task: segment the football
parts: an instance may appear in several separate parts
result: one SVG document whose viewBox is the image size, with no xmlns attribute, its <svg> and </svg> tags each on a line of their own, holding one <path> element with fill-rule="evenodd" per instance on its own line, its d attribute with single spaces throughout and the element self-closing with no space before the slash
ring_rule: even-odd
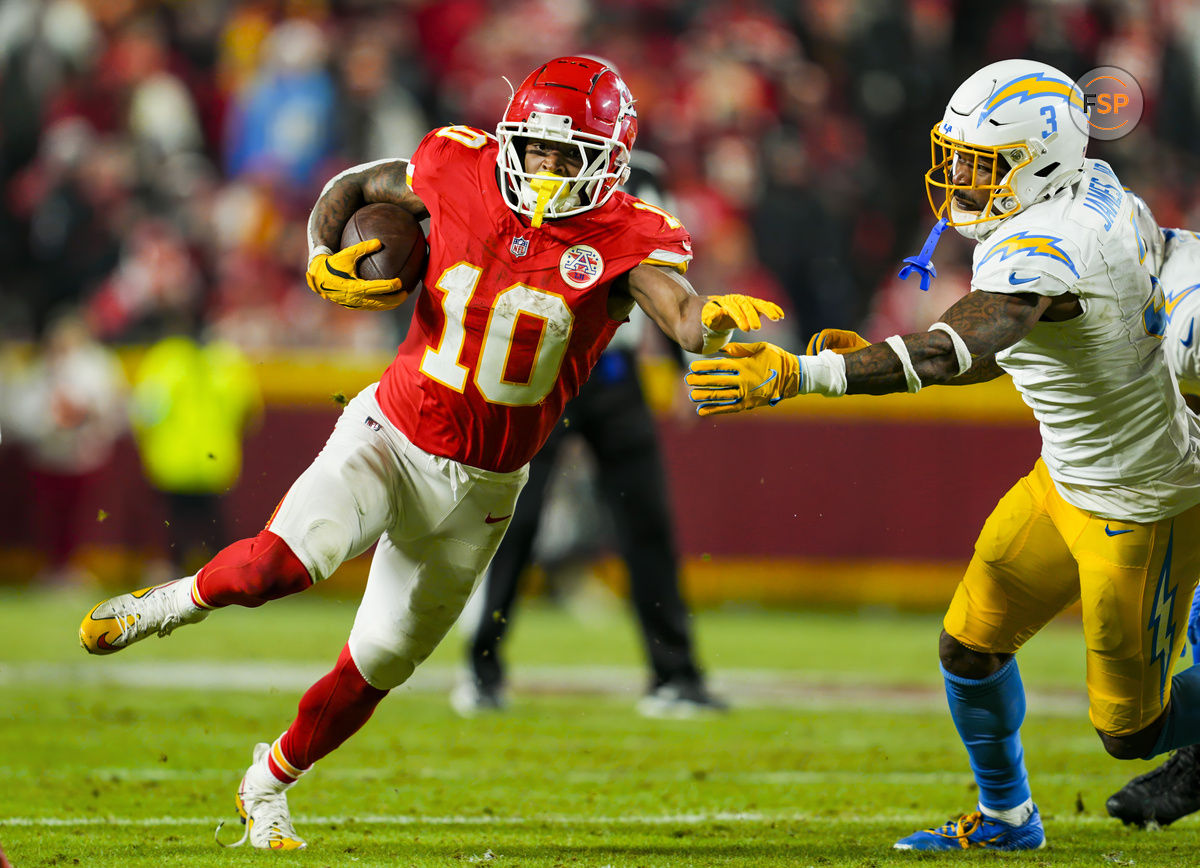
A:
<svg viewBox="0 0 1200 868">
<path fill-rule="evenodd" d="M 424 274 L 427 250 L 424 233 L 420 224 L 413 215 L 400 206 L 384 203 L 365 205 L 354 213 L 343 230 L 341 244 L 343 249 L 364 240 L 378 238 L 383 244 L 382 249 L 359 260 L 357 264 L 357 273 L 360 278 L 368 280 L 401 278 L 405 290 L 414 291 Z"/>
</svg>

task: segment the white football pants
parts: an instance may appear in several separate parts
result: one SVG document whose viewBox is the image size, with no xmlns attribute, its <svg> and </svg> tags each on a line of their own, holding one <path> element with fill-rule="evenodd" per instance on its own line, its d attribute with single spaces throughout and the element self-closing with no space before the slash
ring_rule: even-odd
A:
<svg viewBox="0 0 1200 868">
<path fill-rule="evenodd" d="M 498 547 L 528 472 L 526 468 L 504 474 L 475 468 L 418 449 L 385 417 L 375 398 L 376 384 L 370 385 L 348 403 L 322 451 L 291 487 L 267 527 L 287 542 L 317 582 L 328 577 L 346 560 L 362 553 L 378 540 L 364 594 L 348 641 L 351 654 L 365 680 L 378 689 L 392 689 L 408 679 L 417 665 L 426 659 L 453 624 Z"/>
</svg>

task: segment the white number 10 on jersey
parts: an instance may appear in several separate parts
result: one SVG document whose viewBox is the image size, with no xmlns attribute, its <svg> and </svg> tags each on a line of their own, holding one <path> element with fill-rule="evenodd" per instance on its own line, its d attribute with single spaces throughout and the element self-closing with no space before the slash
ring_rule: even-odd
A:
<svg viewBox="0 0 1200 868">
<path fill-rule="evenodd" d="M 574 314 L 560 296 L 517 283 L 498 293 L 489 312 L 487 325 L 474 376 L 475 385 L 486 401 L 509 406 L 525 406 L 537 404 L 549 394 L 558 376 L 574 325 Z M 466 338 L 464 320 L 469 302 L 477 287 L 482 269 L 461 261 L 444 271 L 437 281 L 435 296 L 439 297 L 444 319 L 443 333 L 437 346 L 426 349 L 419 367 L 422 373 L 458 392 L 463 392 L 470 369 L 460 361 Z M 527 381 L 506 380 L 512 345 L 521 316 L 540 321 L 540 333 Z"/>
</svg>

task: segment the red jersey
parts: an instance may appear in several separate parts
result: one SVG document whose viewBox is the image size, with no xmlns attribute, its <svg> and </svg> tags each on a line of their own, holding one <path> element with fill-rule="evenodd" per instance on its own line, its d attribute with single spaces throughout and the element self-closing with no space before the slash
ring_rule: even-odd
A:
<svg viewBox="0 0 1200 868">
<path fill-rule="evenodd" d="M 607 302 L 612 281 L 643 262 L 685 269 L 691 258 L 690 236 L 675 217 L 618 190 L 603 207 L 533 228 L 506 205 L 497 184 L 497 139 L 475 128 L 451 126 L 429 132 L 409 163 L 409 184 L 430 211 L 429 258 L 409 333 L 381 379 L 377 397 L 388 418 L 420 449 L 480 468 L 506 473 L 524 466 L 544 443 L 569 400 L 576 395 L 620 323 L 608 317 Z"/>
</svg>

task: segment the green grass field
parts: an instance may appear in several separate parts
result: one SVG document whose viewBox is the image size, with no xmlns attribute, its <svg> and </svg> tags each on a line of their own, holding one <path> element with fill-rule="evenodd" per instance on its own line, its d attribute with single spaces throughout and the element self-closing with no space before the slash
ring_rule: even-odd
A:
<svg viewBox="0 0 1200 868">
<path fill-rule="evenodd" d="M 92 595 L 9 593 L 0 594 L 8 640 L 0 650 L 0 843 L 14 866 L 214 866 L 280 861 L 311 866 L 809 866 L 888 866 L 965 859 L 1041 866 L 1195 865 L 1200 821 L 1191 817 L 1162 832 L 1129 831 L 1103 813 L 1105 797 L 1148 763 L 1120 763 L 1105 756 L 1085 716 L 1082 643 L 1072 622 L 1051 625 L 1021 655 L 1030 708 L 1024 732 L 1027 760 L 1049 837 L 1049 849 L 1031 854 L 976 853 L 926 856 L 890 850 L 895 838 L 973 807 L 975 796 L 963 753 L 945 709 L 934 653 L 939 622 L 936 616 L 739 611 L 701 612 L 695 621 L 699 643 L 714 683 L 736 706 L 729 715 L 688 721 L 647 721 L 633 711 L 645 678 L 633 625 L 621 608 L 598 603 L 589 617 L 532 605 L 523 609 L 510 643 L 514 702 L 509 714 L 467 721 L 452 714 L 445 695 L 457 671 L 462 638 L 453 634 L 410 683 L 386 699 L 368 726 L 291 791 L 292 816 L 310 849 L 289 855 L 216 848 L 212 831 L 223 818 L 230 839 L 242 833 L 231 810 L 233 791 L 256 741 L 273 739 L 289 723 L 302 690 L 330 667 L 349 630 L 355 603 L 301 596 L 253 611 L 228 610 L 165 640 L 152 639 L 111 658 L 88 658 L 73 636 Z"/>
</svg>

